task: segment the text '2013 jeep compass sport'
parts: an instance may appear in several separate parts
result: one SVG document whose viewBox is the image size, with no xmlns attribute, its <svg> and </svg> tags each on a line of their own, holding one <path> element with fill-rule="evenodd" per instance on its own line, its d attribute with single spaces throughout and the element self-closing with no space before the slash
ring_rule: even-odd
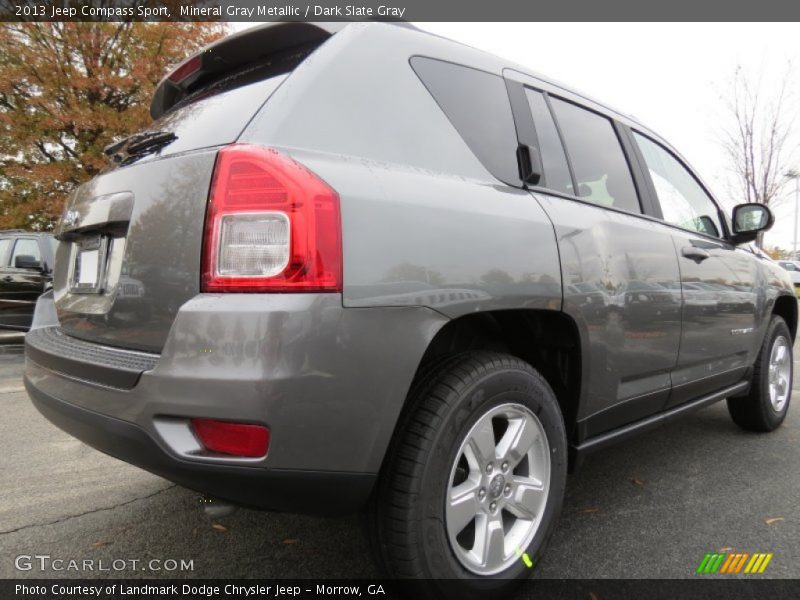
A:
<svg viewBox="0 0 800 600">
<path fill-rule="evenodd" d="M 216 43 L 178 66 L 156 89 L 152 128 L 107 148 L 116 165 L 73 192 L 59 227 L 54 289 L 37 304 L 37 327 L 27 335 L 25 384 L 36 407 L 52 422 L 95 448 L 213 497 L 263 509 L 336 514 L 368 509 L 376 553 L 391 577 L 457 580 L 461 590 L 504 591 L 529 572 L 522 554 L 536 562 L 557 521 L 569 466 L 585 453 L 723 398 L 735 422 L 748 430 L 769 431 L 780 425 L 789 407 L 798 304 L 786 272 L 741 247 L 773 223 L 763 205 L 738 205 L 729 218 L 678 153 L 650 129 L 589 99 L 488 54 L 403 26 L 374 23 L 323 25 L 283 22 L 251 29 Z"/>
</svg>

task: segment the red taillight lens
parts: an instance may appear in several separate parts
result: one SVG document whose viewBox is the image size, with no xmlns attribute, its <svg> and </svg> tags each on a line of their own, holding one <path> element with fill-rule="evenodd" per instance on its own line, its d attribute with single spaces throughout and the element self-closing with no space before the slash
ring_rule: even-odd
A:
<svg viewBox="0 0 800 600">
<path fill-rule="evenodd" d="M 269 447 L 270 433 L 266 426 L 205 419 L 192 419 L 191 424 L 202 445 L 209 451 L 235 456 L 252 458 L 266 456 Z"/>
<path fill-rule="evenodd" d="M 174 83 L 178 83 L 200 70 L 202 63 L 200 56 L 194 56 L 176 68 L 173 72 L 168 75 L 167 79 Z"/>
<path fill-rule="evenodd" d="M 219 152 L 212 181 L 205 228 L 201 290 L 205 292 L 337 292 L 342 290 L 342 253 L 339 196 L 324 182 L 300 164 L 272 149 L 244 144 L 228 146 Z"/>
</svg>

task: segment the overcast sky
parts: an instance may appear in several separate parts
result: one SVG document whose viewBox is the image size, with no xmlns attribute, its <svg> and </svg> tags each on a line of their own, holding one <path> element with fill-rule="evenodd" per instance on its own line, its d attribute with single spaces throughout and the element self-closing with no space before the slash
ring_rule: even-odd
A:
<svg viewBox="0 0 800 600">
<path fill-rule="evenodd" d="M 729 92 L 731 78 L 739 65 L 756 81 L 760 79 L 764 97 L 775 95 L 791 61 L 792 91 L 796 106 L 800 106 L 800 23 L 765 24 L 587 23 L 417 23 L 421 28 L 507 58 L 545 76 L 555 79 L 635 117 L 670 141 L 693 165 L 721 201 L 732 206 L 741 200 L 730 188 L 730 178 L 719 142 L 719 132 L 725 125 L 723 96 Z M 794 186 L 790 184 L 780 205 L 775 207 L 776 223 L 766 241 L 789 249 L 793 243 Z"/>
</svg>

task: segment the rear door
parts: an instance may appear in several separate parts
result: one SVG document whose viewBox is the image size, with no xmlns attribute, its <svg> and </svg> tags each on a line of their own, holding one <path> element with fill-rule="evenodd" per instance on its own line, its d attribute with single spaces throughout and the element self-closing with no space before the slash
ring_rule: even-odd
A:
<svg viewBox="0 0 800 600">
<path fill-rule="evenodd" d="M 26 329 L 30 326 L 36 301 L 43 291 L 44 277 L 41 266 L 43 265 L 42 256 L 38 241 L 35 237 L 18 237 L 0 240 L 0 256 L 4 256 L 0 273 L 0 325 L 7 328 L 18 329 Z M 20 268 L 16 266 L 17 257 L 26 257 L 37 261 L 41 268 Z"/>
<path fill-rule="evenodd" d="M 673 374 L 673 392 L 667 406 L 674 406 L 739 382 L 754 359 L 753 353 L 759 328 L 756 319 L 757 306 L 764 301 L 758 298 L 758 262 L 750 252 L 735 247 L 726 240 L 727 227 L 719 207 L 691 171 L 674 153 L 659 142 L 643 133 L 633 131 L 632 138 L 647 168 L 647 173 L 665 222 L 669 223 L 678 253 L 683 294 L 683 329 L 678 363 Z"/>
<path fill-rule="evenodd" d="M 670 372 L 676 364 L 680 340 L 680 299 L 668 286 L 679 286 L 679 269 L 670 231 L 646 216 L 639 191 L 643 184 L 637 171 L 630 168 L 630 154 L 616 123 L 600 112 L 545 87 L 544 83 L 506 72 L 521 142 L 539 152 L 543 168 L 542 178 L 530 190 L 552 220 L 560 252 L 563 283 L 563 310 L 576 321 L 582 338 L 582 392 L 579 413 L 579 437 L 586 438 L 660 411 L 670 392 Z M 530 112 L 520 112 L 523 103 Z"/>
</svg>

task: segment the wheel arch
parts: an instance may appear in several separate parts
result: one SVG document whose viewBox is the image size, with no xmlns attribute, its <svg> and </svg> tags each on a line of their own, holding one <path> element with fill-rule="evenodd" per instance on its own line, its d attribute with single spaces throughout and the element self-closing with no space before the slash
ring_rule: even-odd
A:
<svg viewBox="0 0 800 600">
<path fill-rule="evenodd" d="M 510 309 L 474 313 L 453 319 L 440 328 L 429 343 L 419 363 L 413 379 L 415 381 L 446 358 L 466 351 L 489 350 L 508 353 L 521 359 L 533 366 L 545 379 L 554 391 L 562 413 L 569 443 L 574 439 L 581 388 L 581 348 L 579 328 L 572 318 L 560 311 L 541 309 Z M 389 446 L 384 457 L 384 464 L 390 448 L 396 440 L 410 408 L 411 396 L 409 391 L 394 429 Z"/>
<path fill-rule="evenodd" d="M 777 297 L 771 314 L 781 316 L 789 328 L 793 342 L 796 338 L 798 322 L 798 298 L 792 295 L 784 294 Z"/>
</svg>

